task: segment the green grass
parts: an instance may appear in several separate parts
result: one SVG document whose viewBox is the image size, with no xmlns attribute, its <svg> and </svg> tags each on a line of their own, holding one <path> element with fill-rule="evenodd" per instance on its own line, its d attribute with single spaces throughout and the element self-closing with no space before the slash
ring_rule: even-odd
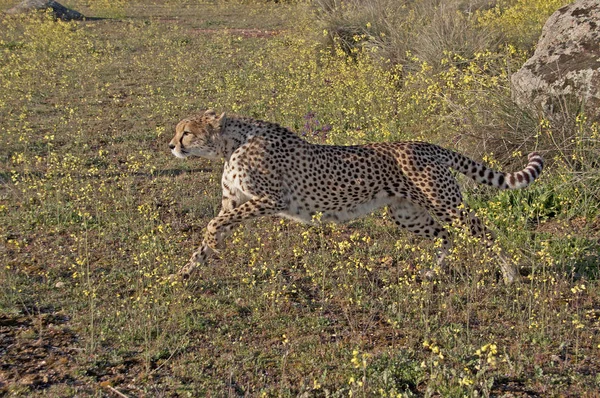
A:
<svg viewBox="0 0 600 398">
<path fill-rule="evenodd" d="M 107 396 L 116 390 L 129 396 L 351 396 L 461 396 L 517 394 L 593 396 L 600 385 L 600 302 L 598 280 L 598 201 L 597 127 L 578 119 L 561 131 L 544 121 L 527 122 L 510 103 L 507 71 L 523 60 L 520 54 L 486 54 L 462 67 L 449 63 L 408 73 L 359 53 L 351 60 L 322 44 L 323 33 L 306 6 L 254 3 L 155 2 L 151 8 L 135 2 L 105 4 L 73 1 L 64 3 L 88 15 L 109 18 L 72 24 L 37 18 L 3 19 L 0 23 L 0 329 L 0 393 L 24 396 Z M 523 283 L 503 286 L 495 259 L 458 230 L 451 270 L 434 281 L 420 281 L 419 271 L 434 264 L 435 245 L 396 230 L 382 212 L 346 225 L 308 227 L 270 218 L 246 224 L 235 231 L 221 257 L 183 285 L 170 279 L 199 243 L 207 222 L 219 211 L 221 163 L 197 159 L 183 161 L 170 155 L 167 146 L 178 119 L 205 107 L 268 119 L 290 127 L 314 141 L 343 144 L 396 139 L 427 139 L 507 167 L 522 167 L 525 158 L 513 152 L 536 148 L 546 155 L 549 165 L 540 181 L 526 191 L 501 193 L 465 182 L 467 200 L 498 233 L 499 244 L 522 269 Z M 315 121 L 333 127 L 325 136 Z M 484 128 L 497 127 L 504 140 Z"/>
</svg>

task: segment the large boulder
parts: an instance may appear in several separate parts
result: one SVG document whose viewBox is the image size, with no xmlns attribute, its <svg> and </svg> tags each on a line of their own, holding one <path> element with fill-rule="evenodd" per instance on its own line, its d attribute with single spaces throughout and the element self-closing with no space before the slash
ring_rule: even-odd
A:
<svg viewBox="0 0 600 398">
<path fill-rule="evenodd" d="M 552 15 L 545 24 L 534 54 L 511 79 L 514 100 L 522 107 L 541 110 L 550 118 L 559 117 L 563 108 L 583 105 L 587 116 L 593 120 L 600 120 L 600 0 L 579 0 L 561 8 Z"/>
<path fill-rule="evenodd" d="M 80 13 L 74 10 L 68 8 L 52 0 L 23 0 L 22 2 L 6 11 L 6 14 L 17 14 L 35 11 L 43 11 L 50 10 L 54 16 L 56 18 L 64 20 L 79 20 L 84 19 L 84 16 Z"/>
</svg>

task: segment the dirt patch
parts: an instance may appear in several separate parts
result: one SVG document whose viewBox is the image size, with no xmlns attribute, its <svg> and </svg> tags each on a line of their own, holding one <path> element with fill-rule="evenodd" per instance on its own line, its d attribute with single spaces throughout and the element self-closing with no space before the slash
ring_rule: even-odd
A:
<svg viewBox="0 0 600 398">
<path fill-rule="evenodd" d="M 243 38 L 269 38 L 280 34 L 283 31 L 277 30 L 271 30 L 249 29 L 212 29 L 198 28 L 193 30 L 194 32 L 207 34 L 224 33 L 241 36 Z"/>
<path fill-rule="evenodd" d="M 588 220 L 583 217 L 579 217 L 568 220 L 549 220 L 539 225 L 537 229 L 538 232 L 551 233 L 558 236 L 565 236 L 571 234 L 576 234 L 585 235 L 592 239 L 597 238 L 600 242 L 600 220 Z"/>
<path fill-rule="evenodd" d="M 75 383 L 73 373 L 74 359 L 77 352 L 78 339 L 75 333 L 68 328 L 68 316 L 57 313 L 44 313 L 37 315 L 0 315 L 0 393 L 9 393 L 15 389 L 24 390 L 38 390 L 47 388 L 54 384 L 61 383 Z"/>
</svg>

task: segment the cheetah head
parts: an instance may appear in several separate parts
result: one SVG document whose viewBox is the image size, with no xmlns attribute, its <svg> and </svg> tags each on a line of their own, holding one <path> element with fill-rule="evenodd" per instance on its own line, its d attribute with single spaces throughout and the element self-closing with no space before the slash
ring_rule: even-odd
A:
<svg viewBox="0 0 600 398">
<path fill-rule="evenodd" d="M 217 115 L 214 110 L 210 109 L 191 117 L 181 120 L 176 127 L 175 135 L 169 144 L 172 154 L 179 158 L 186 158 L 193 155 L 210 159 L 220 159 L 219 142 L 219 137 L 221 129 L 221 123 L 224 118 L 225 114 Z"/>
</svg>

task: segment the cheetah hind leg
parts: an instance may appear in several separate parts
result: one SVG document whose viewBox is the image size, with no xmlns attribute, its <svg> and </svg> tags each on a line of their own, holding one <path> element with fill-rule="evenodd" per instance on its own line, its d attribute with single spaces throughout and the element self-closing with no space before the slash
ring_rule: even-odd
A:
<svg viewBox="0 0 600 398">
<path fill-rule="evenodd" d="M 504 284 L 510 284 L 518 281 L 518 273 L 516 269 L 509 259 L 500 251 L 494 251 L 493 246 L 495 239 L 495 233 L 487 228 L 482 221 L 478 218 L 474 212 L 467 209 L 456 209 L 455 212 L 451 212 L 451 219 L 459 219 L 463 225 L 468 225 L 471 234 L 475 237 L 477 237 L 486 245 L 487 249 L 494 252 L 495 256 L 498 260 L 503 278 Z"/>
<path fill-rule="evenodd" d="M 501 252 L 495 254 L 498 260 L 502 274 L 504 283 L 508 285 L 518 281 L 518 273 L 516 269 L 509 259 Z M 437 264 L 439 268 L 444 269 L 448 269 L 446 258 L 450 250 L 450 246 L 449 244 L 445 247 L 438 253 Z M 424 275 L 426 277 L 431 279 L 434 275 L 433 270 L 427 270 Z M 491 246 L 492 242 L 489 242 L 489 248 L 491 251 Z"/>
<path fill-rule="evenodd" d="M 438 253 L 437 264 L 440 269 L 447 270 L 447 265 L 445 258 L 450 249 L 449 236 L 446 230 L 431 216 L 427 210 L 407 200 L 402 199 L 388 206 L 388 213 L 396 225 L 419 236 L 430 239 L 440 239 L 442 243 L 442 247 Z M 427 279 L 433 279 L 436 275 L 435 269 L 429 268 L 421 271 L 421 275 Z"/>
<path fill-rule="evenodd" d="M 407 200 L 403 199 L 396 202 L 388 207 L 388 212 L 396 225 L 412 232 L 419 236 L 431 239 L 440 239 L 442 243 L 442 247 L 438 254 L 437 263 L 438 267 L 444 270 L 448 269 L 446 258 L 450 252 L 451 246 L 449 235 L 445 228 L 441 225 L 431 216 L 427 210 Z M 492 231 L 488 230 L 474 212 L 468 211 L 458 211 L 445 221 L 450 222 L 458 216 L 463 224 L 468 224 L 472 235 L 476 236 L 482 239 L 491 251 L 494 239 L 494 235 Z M 518 274 L 515 268 L 502 252 L 497 254 L 504 282 L 508 284 L 512 283 L 518 280 Z M 431 269 L 424 269 L 421 274 L 426 278 L 431 279 L 435 277 L 435 270 Z"/>
<path fill-rule="evenodd" d="M 519 275 L 517 270 L 508 258 L 502 253 L 498 253 L 497 257 L 499 261 L 501 270 L 502 271 L 503 279 L 505 284 L 511 284 L 519 280 Z"/>
<path fill-rule="evenodd" d="M 493 244 L 496 237 L 494 233 L 486 227 L 473 211 L 468 211 L 468 219 L 471 235 L 478 237 L 484 242 L 489 250 L 493 251 Z M 505 284 L 511 284 L 518 281 L 518 272 L 515 266 L 511 262 L 509 258 L 500 250 L 495 253 L 499 263 L 503 278 Z"/>
</svg>

